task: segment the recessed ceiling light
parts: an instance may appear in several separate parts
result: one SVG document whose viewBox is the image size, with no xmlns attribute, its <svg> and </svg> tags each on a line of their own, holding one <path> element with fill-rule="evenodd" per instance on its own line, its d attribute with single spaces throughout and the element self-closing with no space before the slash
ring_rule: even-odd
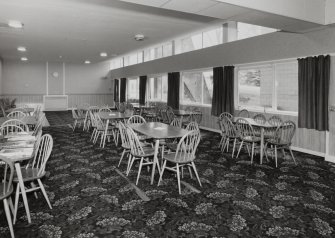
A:
<svg viewBox="0 0 335 238">
<path fill-rule="evenodd" d="M 134 37 L 135 40 L 138 41 L 143 41 L 145 37 L 143 34 L 136 34 Z"/>
<path fill-rule="evenodd" d="M 101 52 L 100 55 L 102 57 L 107 57 L 107 53 L 105 52 Z"/>
<path fill-rule="evenodd" d="M 8 22 L 8 26 L 13 28 L 17 28 L 18 29 L 23 28 L 23 23 L 19 22 L 21 21 L 13 20 L 9 20 Z"/>
<path fill-rule="evenodd" d="M 24 57 L 23 58 L 22 56 L 21 61 L 28 61 L 28 58 Z"/>
<path fill-rule="evenodd" d="M 21 52 L 26 52 L 26 48 L 22 46 L 20 46 L 16 49 Z"/>
<path fill-rule="evenodd" d="M 88 60 L 87 60 L 83 63 L 88 64 L 92 63 Z"/>
</svg>

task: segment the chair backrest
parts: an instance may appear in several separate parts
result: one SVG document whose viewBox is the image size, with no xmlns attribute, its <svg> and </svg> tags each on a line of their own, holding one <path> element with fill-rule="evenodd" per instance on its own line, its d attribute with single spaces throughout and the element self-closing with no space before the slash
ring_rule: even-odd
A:
<svg viewBox="0 0 335 238">
<path fill-rule="evenodd" d="M 268 123 L 274 126 L 280 126 L 282 123 L 283 122 L 281 118 L 277 116 L 272 116 L 268 119 Z"/>
<path fill-rule="evenodd" d="M 249 118 L 250 116 L 249 111 L 245 109 L 242 109 L 242 110 L 238 112 L 238 117 L 240 117 Z"/>
<path fill-rule="evenodd" d="M 168 121 L 168 123 L 171 123 L 175 117 L 173 110 L 171 107 L 167 107 L 169 108 L 166 110 Z"/>
<path fill-rule="evenodd" d="M 191 122 L 187 124 L 186 129 L 186 130 L 191 131 L 195 130 L 199 131 L 200 130 L 199 127 L 198 123 L 195 121 L 191 121 Z"/>
<path fill-rule="evenodd" d="M 231 115 L 231 114 L 227 112 L 224 112 L 219 115 L 219 120 L 222 120 L 224 116 L 225 117 L 226 117 L 230 119 L 230 120 L 233 119 L 233 115 Z"/>
<path fill-rule="evenodd" d="M 194 121 L 198 123 L 199 124 L 201 123 L 202 119 L 202 113 L 199 109 L 199 111 L 197 110 L 193 110 L 195 111 L 192 111 L 191 117 L 191 121 Z"/>
<path fill-rule="evenodd" d="M 124 103 L 120 103 L 119 106 L 119 107 L 118 111 L 122 113 L 125 112 L 126 108 L 126 103 L 122 102 Z"/>
<path fill-rule="evenodd" d="M 146 123 L 146 121 L 142 116 L 138 115 L 134 115 L 132 116 L 128 119 L 127 124 L 141 124 Z"/>
<path fill-rule="evenodd" d="M 100 117 L 98 113 L 94 113 L 93 115 L 94 115 L 95 122 L 98 130 L 104 130 L 105 128 L 105 124 L 101 118 Z"/>
<path fill-rule="evenodd" d="M 225 118 L 224 116 L 220 122 L 222 124 L 220 125 L 224 132 L 226 136 L 231 137 L 235 137 L 237 136 L 236 127 L 235 125 L 229 117 L 230 116 L 225 116 Z"/>
<path fill-rule="evenodd" d="M 45 120 L 45 115 L 42 113 L 39 117 L 36 125 L 35 126 L 34 130 L 32 135 L 36 135 L 38 132 L 38 131 L 42 130 L 43 125 Z"/>
<path fill-rule="evenodd" d="M 11 160 L 4 157 L 0 156 L 0 164 L 2 164 L 0 167 L 0 176 L 3 176 L 1 180 L 0 181 L 0 189 L 1 187 L 0 196 L 0 200 L 1 200 L 7 197 L 11 194 L 13 190 L 12 188 L 12 184 L 14 173 L 14 166 L 12 161 Z"/>
<path fill-rule="evenodd" d="M 95 113 L 99 112 L 99 107 L 97 106 L 90 106 L 89 109 L 90 112 Z"/>
<path fill-rule="evenodd" d="M 133 130 L 133 129 L 128 126 L 126 126 L 126 129 L 130 145 L 130 148 L 132 155 L 138 156 L 145 155 L 145 153 L 143 149 L 139 139 L 137 135 Z"/>
<path fill-rule="evenodd" d="M 200 131 L 194 130 L 193 130 L 184 135 L 179 142 L 177 146 L 175 157 L 175 161 L 182 163 L 187 162 L 193 161 L 195 158 L 195 153 L 198 145 L 200 141 Z"/>
<path fill-rule="evenodd" d="M 182 126 L 181 120 L 179 118 L 175 117 L 170 124 L 172 126 L 178 127 L 181 128 Z"/>
<path fill-rule="evenodd" d="M 76 113 L 76 109 L 72 108 L 71 112 L 72 110 L 72 115 L 73 119 L 78 119 L 79 117 L 77 111 Z"/>
<path fill-rule="evenodd" d="M 285 121 L 279 126 L 274 134 L 274 139 L 281 144 L 285 144 L 290 145 L 293 137 L 295 133 L 296 127 L 295 123 L 292 121 Z"/>
<path fill-rule="evenodd" d="M 245 139 L 247 137 L 254 137 L 255 135 L 254 129 L 253 128 L 250 123 L 246 120 L 242 118 L 239 118 L 236 122 L 236 129 L 238 134 L 241 139 Z"/>
<path fill-rule="evenodd" d="M 40 115 L 41 110 L 41 106 L 39 104 L 35 109 L 33 113 L 33 117 L 34 115 L 36 119 L 38 119 Z"/>
<path fill-rule="evenodd" d="M 164 123 L 169 123 L 169 118 L 168 117 L 167 110 L 164 108 L 163 107 L 160 111 L 161 117 Z"/>
<path fill-rule="evenodd" d="M 39 169 L 38 170 L 37 176 L 42 176 L 45 170 L 46 164 L 49 158 L 52 151 L 53 145 L 53 139 L 51 135 L 47 134 L 46 134 L 41 137 L 37 147 L 37 151 L 35 155 L 33 160 L 29 163 L 28 167 Z"/>
<path fill-rule="evenodd" d="M 29 132 L 29 129 L 28 125 L 21 120 L 17 119 L 12 119 L 8 120 L 1 124 L 3 125 L 0 126 L 13 125 L 14 125 L 22 128 L 25 132 Z"/>
<path fill-rule="evenodd" d="M 20 126 L 7 124 L 8 125 L 2 125 L 0 128 L 0 134 L 4 136 L 18 133 L 23 132 L 25 132 L 25 130 L 21 127 Z"/>
<path fill-rule="evenodd" d="M 257 123 L 261 124 L 265 124 L 266 122 L 266 117 L 262 114 L 256 114 L 253 118 Z"/>
<path fill-rule="evenodd" d="M 11 112 L 6 116 L 9 118 L 13 118 L 17 119 L 24 118 L 26 115 L 26 113 L 20 110 L 16 110 Z"/>
<path fill-rule="evenodd" d="M 101 107 L 99 110 L 99 112 L 106 112 L 111 113 L 112 111 L 110 108 L 106 107 Z"/>
<path fill-rule="evenodd" d="M 2 110 L 3 117 L 7 117 L 5 116 L 7 115 L 4 108 L 2 104 L 0 104 L 1 112 Z"/>
<path fill-rule="evenodd" d="M 131 144 L 130 146 L 130 141 L 128 136 L 126 127 L 121 121 L 117 123 L 119 124 L 118 125 L 121 138 L 122 147 L 126 148 L 130 148 Z"/>
</svg>

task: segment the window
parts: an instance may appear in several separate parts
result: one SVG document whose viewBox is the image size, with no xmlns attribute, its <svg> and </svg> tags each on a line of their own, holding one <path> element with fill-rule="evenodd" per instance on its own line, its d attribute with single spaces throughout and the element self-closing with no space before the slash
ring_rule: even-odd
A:
<svg viewBox="0 0 335 238">
<path fill-rule="evenodd" d="M 127 99 L 134 99 L 138 100 L 139 98 L 139 78 L 128 78 L 127 85 Z"/>
<path fill-rule="evenodd" d="M 137 62 L 139 63 L 143 63 L 143 51 L 139 51 L 137 54 Z"/>
<path fill-rule="evenodd" d="M 177 40 L 175 40 L 175 53 L 177 54 L 191 51 L 201 49 L 202 47 L 202 33 L 200 33 L 195 35 L 194 35 L 184 38 Z"/>
<path fill-rule="evenodd" d="M 211 71 L 197 71 L 193 72 L 186 72 L 182 73 L 182 102 L 185 104 L 204 104 L 206 105 L 211 104 L 212 99 L 213 85 L 213 72 Z"/>
<path fill-rule="evenodd" d="M 203 33 L 203 48 L 212 46 L 220 44 L 224 43 L 223 42 L 223 31 L 222 26 L 219 28 L 214 29 L 204 32 Z"/>
<path fill-rule="evenodd" d="M 149 61 L 154 59 L 154 57 L 155 53 L 154 48 L 152 48 L 144 50 L 144 62 Z"/>
<path fill-rule="evenodd" d="M 150 77 L 148 80 L 148 97 L 149 101 L 167 101 L 167 75 L 162 75 L 158 76 Z"/>
<path fill-rule="evenodd" d="M 252 37 L 269 33 L 277 31 L 277 29 L 269 28 L 250 24 L 239 22 L 237 24 L 237 39 L 239 40 Z"/>
<path fill-rule="evenodd" d="M 123 67 L 123 58 L 114 58 L 116 59 L 112 59 L 111 62 L 110 66 L 111 70 L 116 69 Z"/>
<path fill-rule="evenodd" d="M 278 63 L 273 63 L 266 65 L 258 65 L 250 67 L 240 67 L 237 69 L 238 85 L 238 107 L 267 111 L 265 110 L 276 111 L 298 112 L 298 67 L 296 61 L 292 62 Z"/>
<path fill-rule="evenodd" d="M 163 57 L 171 56 L 173 53 L 173 49 L 172 42 L 167 42 L 169 43 L 163 44 Z"/>
</svg>

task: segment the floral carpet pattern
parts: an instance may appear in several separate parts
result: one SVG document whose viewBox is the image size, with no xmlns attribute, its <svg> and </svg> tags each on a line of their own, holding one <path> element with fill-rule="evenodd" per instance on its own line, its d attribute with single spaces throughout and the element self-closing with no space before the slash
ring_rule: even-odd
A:
<svg viewBox="0 0 335 238">
<path fill-rule="evenodd" d="M 54 127 L 49 112 L 47 116 L 51 126 L 43 129 L 45 133 L 50 133 L 54 139 L 54 148 L 47 165 L 47 174 L 43 181 L 54 209 L 50 210 L 41 193 L 38 193 L 38 200 L 30 193 L 28 197 L 33 223 L 28 224 L 23 205 L 21 204 L 18 211 L 18 220 L 14 228 L 16 237 L 34 237 L 53 238 L 60 237 L 83 238 L 112 237 L 138 238 L 151 237 L 313 237 L 335 237 L 335 165 L 326 162 L 321 158 L 296 152 L 297 166 L 287 154 L 287 159 L 279 159 L 279 167 L 275 168 L 273 160 L 260 165 L 258 159 L 251 165 L 246 152 L 237 159 L 226 153 L 221 153 L 218 145 L 219 135 L 209 132 L 204 132 L 197 153 L 196 165 L 203 185 L 201 188 L 196 179 L 191 179 L 186 169 L 182 180 L 201 191 L 199 193 L 182 184 L 182 195 L 178 194 L 177 181 L 175 175 L 165 172 L 161 186 L 157 186 L 158 178 L 156 174 L 154 185 L 150 185 L 150 171 L 143 169 L 138 186 L 151 201 L 143 201 L 130 182 L 135 182 L 138 168 L 134 167 L 128 177 L 129 181 L 118 173 L 117 169 L 124 174 L 126 167 L 126 160 L 117 168 L 121 153 L 121 149 L 115 146 L 114 142 L 108 143 L 106 148 L 102 149 L 90 142 L 90 134 L 79 129 L 74 132 L 68 127 Z M 0 206 L 0 238 L 10 237 L 9 231 L 2 206 Z"/>
</svg>

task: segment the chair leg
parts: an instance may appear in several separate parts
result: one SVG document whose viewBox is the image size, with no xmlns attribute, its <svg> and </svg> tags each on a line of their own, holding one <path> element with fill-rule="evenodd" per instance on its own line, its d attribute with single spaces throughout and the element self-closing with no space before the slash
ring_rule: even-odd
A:
<svg viewBox="0 0 335 238">
<path fill-rule="evenodd" d="M 188 167 L 188 169 L 191 179 L 193 178 L 192 172 L 190 166 L 186 166 Z"/>
<path fill-rule="evenodd" d="M 285 160 L 286 155 L 285 152 L 284 148 L 282 148 L 283 159 Z"/>
<path fill-rule="evenodd" d="M 243 146 L 243 142 L 242 140 L 238 151 L 238 152 L 236 156 L 237 159 L 239 155 L 242 147 Z"/>
<path fill-rule="evenodd" d="M 13 223 L 14 224 L 16 223 L 16 219 L 18 207 L 18 205 L 20 190 L 19 183 L 17 183 L 16 191 L 15 196 L 14 210 L 14 214 Z"/>
<path fill-rule="evenodd" d="M 77 120 L 75 120 L 74 123 L 73 127 L 73 131 L 75 131 L 76 126 L 77 122 Z"/>
<path fill-rule="evenodd" d="M 252 146 L 251 159 L 251 165 L 253 163 L 254 149 L 255 146 L 253 141 Z M 247 148 L 248 148 L 248 147 L 247 146 Z"/>
<path fill-rule="evenodd" d="M 13 203 L 11 195 L 9 198 L 9 206 L 12 212 L 13 216 L 14 216 L 15 209 Z"/>
<path fill-rule="evenodd" d="M 295 158 L 292 151 L 290 147 L 288 147 L 290 153 L 296 165 L 297 165 Z"/>
<path fill-rule="evenodd" d="M 35 186 L 34 182 L 31 182 L 30 184 L 32 188 L 36 188 L 36 184 Z M 38 196 L 36 190 L 34 193 L 35 198 L 38 199 Z"/>
<path fill-rule="evenodd" d="M 275 159 L 276 169 L 278 164 L 277 159 L 277 146 L 275 146 Z"/>
<path fill-rule="evenodd" d="M 120 160 L 118 164 L 118 168 L 119 167 L 125 154 L 126 150 L 127 149 L 124 149 L 121 156 Z"/>
<path fill-rule="evenodd" d="M 128 171 L 126 175 L 128 176 L 130 171 L 135 159 L 135 157 L 133 157 L 130 164 Z"/>
<path fill-rule="evenodd" d="M 136 186 L 138 183 L 139 179 L 143 164 L 143 158 L 142 156 L 140 163 L 137 177 L 136 182 Z"/>
<path fill-rule="evenodd" d="M 159 187 L 162 180 L 162 178 L 166 165 L 166 160 L 164 160 L 164 161 L 161 172 L 158 183 L 158 185 Z"/>
<path fill-rule="evenodd" d="M 13 225 L 11 217 L 10 209 L 9 208 L 7 198 L 3 200 L 4 207 L 7 220 L 10 231 L 11 237 L 14 238 L 14 234 Z"/>
<path fill-rule="evenodd" d="M 197 171 L 196 167 L 194 163 L 195 162 L 191 162 L 192 166 L 198 181 L 200 186 L 202 187 L 202 185 L 199 177 Z"/>
<path fill-rule="evenodd" d="M 234 155 L 237 139 L 236 141 L 236 139 L 235 137 L 234 140 L 233 147 L 232 156 L 233 159 Z M 228 149 L 227 147 L 227 151 L 228 153 Z M 229 143 L 228 146 L 229 148 Z"/>
<path fill-rule="evenodd" d="M 177 162 L 176 166 L 177 178 L 178 182 L 178 186 L 179 194 L 181 194 L 181 190 L 180 177 L 179 165 Z"/>
<path fill-rule="evenodd" d="M 46 192 L 44 187 L 40 179 L 36 180 L 38 181 L 39 185 L 44 196 L 48 204 L 50 209 L 52 209 L 52 207 Z"/>
<path fill-rule="evenodd" d="M 128 157 L 128 161 L 127 165 L 126 174 L 128 175 L 129 172 L 128 172 L 130 169 L 130 164 L 132 159 L 131 154 L 132 153 L 128 152 L 129 153 Z"/>
</svg>

